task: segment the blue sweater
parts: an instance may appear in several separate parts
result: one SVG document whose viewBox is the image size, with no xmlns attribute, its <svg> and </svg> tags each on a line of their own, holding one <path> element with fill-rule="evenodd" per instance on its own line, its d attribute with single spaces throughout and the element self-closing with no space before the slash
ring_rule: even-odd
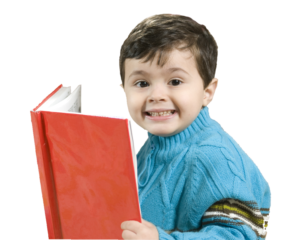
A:
<svg viewBox="0 0 300 240">
<path fill-rule="evenodd" d="M 240 239 L 265 239 L 270 205 L 270 190 L 268 184 L 254 163 L 241 148 L 222 128 L 218 123 L 210 118 L 207 107 L 204 107 L 191 125 L 178 134 L 168 137 L 161 137 L 148 133 L 149 137 L 137 155 L 138 167 L 139 200 L 143 219 L 153 223 L 157 228 L 160 239 Z"/>
</svg>

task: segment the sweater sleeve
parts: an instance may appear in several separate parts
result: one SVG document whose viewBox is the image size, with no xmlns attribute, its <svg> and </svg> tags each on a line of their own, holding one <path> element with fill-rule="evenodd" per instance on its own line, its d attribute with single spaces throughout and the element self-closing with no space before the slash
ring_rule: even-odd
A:
<svg viewBox="0 0 300 240">
<path fill-rule="evenodd" d="M 213 204 L 205 213 L 201 222 L 201 228 L 197 231 L 192 231 L 184 232 L 174 231 L 169 234 L 158 226 L 159 238 L 161 240 L 181 240 L 185 239 L 214 240 L 225 240 L 229 239 L 234 240 L 255 240 L 259 239 L 260 240 L 265 239 L 266 235 L 266 229 L 268 216 L 263 216 L 259 210 L 249 207 L 249 205 L 233 199 L 224 199 Z"/>
<path fill-rule="evenodd" d="M 181 223 L 186 222 L 190 229 L 195 230 L 184 231 L 176 229 L 169 234 L 161 228 L 157 227 L 159 234 L 159 239 L 178 240 L 188 239 L 211 240 L 225 240 L 229 239 L 234 240 L 261 240 L 266 238 L 266 229 L 269 211 L 269 189 L 265 181 L 260 181 L 260 174 L 254 165 L 249 165 L 245 170 L 244 165 L 250 163 L 244 156 L 241 157 L 238 153 L 223 147 L 223 144 L 218 146 L 215 142 L 198 148 L 190 149 L 191 157 L 187 158 L 192 160 L 188 179 L 186 187 L 186 195 L 183 196 L 182 201 L 184 205 L 184 213 L 180 213 L 177 222 Z M 268 196 L 266 201 L 264 196 Z M 255 191 L 252 189 L 255 185 Z M 243 161 L 239 160 L 243 157 Z"/>
</svg>

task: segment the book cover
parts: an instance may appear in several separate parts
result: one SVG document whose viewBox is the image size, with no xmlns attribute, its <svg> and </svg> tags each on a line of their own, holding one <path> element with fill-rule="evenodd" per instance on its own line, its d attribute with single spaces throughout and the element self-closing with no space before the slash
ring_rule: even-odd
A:
<svg viewBox="0 0 300 240">
<path fill-rule="evenodd" d="M 79 113 L 81 109 L 81 88 L 79 87 L 74 91 L 76 96 L 70 93 L 70 89 L 65 88 L 60 85 L 35 108 L 31 113 L 36 152 L 49 238 L 74 239 L 121 239 L 122 230 L 120 226 L 123 221 L 130 220 L 142 221 L 138 198 L 136 167 L 136 162 L 129 119 L 114 118 L 86 115 Z"/>
</svg>

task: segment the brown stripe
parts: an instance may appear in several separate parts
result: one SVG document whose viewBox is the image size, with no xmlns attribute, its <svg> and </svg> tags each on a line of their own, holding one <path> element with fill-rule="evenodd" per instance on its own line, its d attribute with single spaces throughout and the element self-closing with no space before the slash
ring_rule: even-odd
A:
<svg viewBox="0 0 300 240">
<path fill-rule="evenodd" d="M 245 207 L 244 205 L 246 204 L 242 203 L 244 202 L 238 201 L 239 202 L 243 205 L 241 205 L 234 203 L 230 203 L 230 201 L 226 200 L 223 201 L 219 203 L 221 204 L 223 203 L 227 203 L 227 205 L 235 207 L 241 209 L 250 214 L 256 217 L 260 217 L 260 215 L 258 215 L 251 211 L 252 210 L 258 210 L 259 209 L 252 208 L 249 206 Z M 249 207 L 251 210 L 248 209 Z"/>
<path fill-rule="evenodd" d="M 253 221 L 253 219 L 247 217 L 240 213 L 233 210 L 228 209 L 224 208 L 222 210 L 211 208 L 216 205 L 220 205 L 222 206 L 227 205 L 229 207 L 235 207 L 239 209 L 240 209 L 248 214 L 254 218 L 258 219 L 263 222 L 264 221 L 263 217 L 261 216 L 254 215 L 252 212 L 246 209 L 246 210 L 241 208 L 239 205 L 237 206 L 234 204 L 215 204 L 206 211 L 207 212 L 219 212 L 224 213 L 228 215 L 231 213 L 233 213 L 243 218 L 244 219 L 248 220 L 253 224 L 258 227 L 263 229 L 263 223 L 261 225 Z M 228 218 L 230 218 L 229 215 Z"/>
<path fill-rule="evenodd" d="M 265 223 L 264 227 L 267 228 L 268 226 L 268 221 L 265 221 Z"/>
<path fill-rule="evenodd" d="M 227 210 L 229 211 L 224 212 L 222 212 L 227 214 L 229 213 L 233 213 L 241 217 L 242 219 L 250 221 L 252 224 L 259 228 L 263 229 L 263 224 L 261 225 L 259 225 L 254 222 L 250 219 L 240 214 L 233 211 Z M 227 216 L 227 218 L 234 219 L 238 219 L 242 221 L 241 219 L 235 217 L 231 217 Z M 209 216 L 211 217 L 215 217 L 220 215 L 212 215 L 214 216 Z M 219 212 L 221 211 L 216 211 Z M 223 215 L 222 217 L 224 217 Z"/>
<path fill-rule="evenodd" d="M 261 210 L 258 207 L 256 202 L 252 201 L 243 201 L 236 199 L 231 199 L 233 200 L 242 204 L 243 205 L 245 205 L 249 208 L 256 210 Z M 224 199 L 215 203 L 216 205 L 216 203 L 229 202 L 229 200 L 232 200 L 229 198 L 225 199 Z M 256 206 L 253 206 L 254 205 Z"/>
<path fill-rule="evenodd" d="M 256 235 L 257 236 L 262 237 L 260 238 L 265 238 L 266 236 L 266 234 L 262 235 L 259 234 L 258 231 L 252 228 L 247 224 L 243 222 L 234 222 L 232 223 L 228 221 L 219 219 L 220 220 L 216 219 L 215 220 L 204 222 L 203 221 L 202 225 L 214 224 L 215 223 L 229 223 L 229 224 L 238 226 L 245 225 L 251 228 L 251 229 Z M 234 218 L 230 218 L 233 219 L 239 220 L 240 219 Z"/>
<path fill-rule="evenodd" d="M 262 208 L 259 210 L 264 211 L 269 211 L 271 209 L 267 208 Z"/>
<path fill-rule="evenodd" d="M 263 216 L 268 217 L 272 214 L 266 213 L 262 213 Z"/>
<path fill-rule="evenodd" d="M 237 226 L 245 225 L 245 223 L 243 222 L 238 222 L 230 221 L 222 219 L 215 219 L 215 220 L 204 222 L 202 222 L 202 225 L 206 225 L 214 223 L 224 223 Z"/>
</svg>

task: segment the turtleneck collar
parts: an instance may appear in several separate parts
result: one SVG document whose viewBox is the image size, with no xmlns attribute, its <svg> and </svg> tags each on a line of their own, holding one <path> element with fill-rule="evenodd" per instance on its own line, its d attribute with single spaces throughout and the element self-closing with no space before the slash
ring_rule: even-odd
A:
<svg viewBox="0 0 300 240">
<path fill-rule="evenodd" d="M 206 105 L 200 112 L 196 118 L 187 128 L 180 132 L 174 135 L 167 137 L 163 137 L 151 134 L 152 133 L 148 132 L 149 140 L 150 138 L 151 143 L 166 146 L 175 144 L 179 144 L 184 142 L 196 133 L 201 131 L 210 126 L 216 122 L 210 118 L 208 108 Z"/>
<path fill-rule="evenodd" d="M 221 126 L 215 121 L 210 118 L 207 107 L 204 107 L 200 112 L 194 121 L 185 129 L 177 134 L 167 137 L 163 137 L 151 134 L 148 131 L 149 141 L 147 144 L 148 147 L 146 151 L 142 151 L 138 158 L 140 159 L 138 167 L 139 177 L 139 188 L 145 187 L 150 178 L 150 176 L 159 174 L 159 173 L 163 166 L 171 161 L 176 157 L 186 153 L 189 148 L 189 145 L 206 137 L 208 133 L 205 134 L 205 129 L 217 127 Z"/>
</svg>

